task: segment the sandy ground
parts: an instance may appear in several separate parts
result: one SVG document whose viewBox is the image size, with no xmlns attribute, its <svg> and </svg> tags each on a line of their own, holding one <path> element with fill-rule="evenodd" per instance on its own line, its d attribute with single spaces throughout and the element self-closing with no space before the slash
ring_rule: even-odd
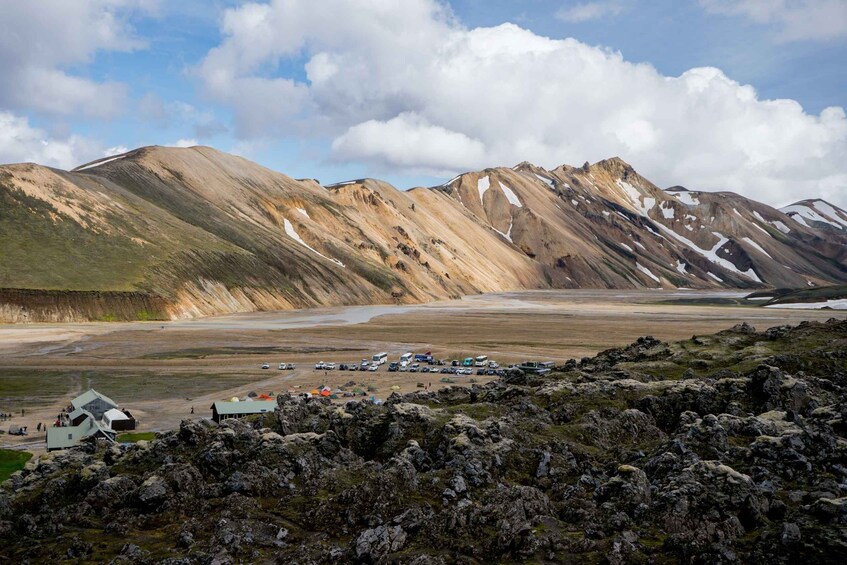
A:
<svg viewBox="0 0 847 565">
<path fill-rule="evenodd" d="M 845 315 L 837 312 L 765 309 L 761 307 L 663 304 L 659 301 L 698 297 L 737 297 L 738 293 L 698 293 L 691 291 L 579 291 L 521 292 L 476 296 L 458 300 L 411 306 L 369 306 L 236 315 L 173 323 L 47 324 L 0 326 L 0 412 L 14 412 L 14 419 L 0 424 L 7 431 L 10 424 L 28 425 L 30 436 L 23 438 L 0 435 L 0 445 L 26 445 L 31 451 L 43 446 L 43 436 L 36 433 L 37 422 L 49 424 L 74 395 L 92 386 L 132 411 L 140 421 L 140 430 L 162 430 L 176 427 L 181 419 L 208 417 L 213 401 L 244 396 L 250 391 L 270 393 L 310 389 L 325 384 L 335 388 L 350 381 L 377 387 L 376 397 L 386 398 L 396 384 L 404 393 L 415 389 L 418 382 L 442 387 L 437 374 L 388 373 L 384 365 L 379 372 L 314 371 L 315 361 L 355 362 L 385 350 L 393 360 L 405 351 L 432 352 L 437 358 L 456 359 L 483 354 L 503 364 L 531 359 L 560 361 L 592 355 L 604 349 L 624 345 L 645 334 L 669 341 L 721 330 L 743 321 L 760 328 Z M 278 362 L 297 363 L 295 371 L 277 371 Z M 456 378 L 457 383 L 467 383 L 471 377 Z M 266 362 L 272 366 L 268 371 L 259 367 Z"/>
</svg>

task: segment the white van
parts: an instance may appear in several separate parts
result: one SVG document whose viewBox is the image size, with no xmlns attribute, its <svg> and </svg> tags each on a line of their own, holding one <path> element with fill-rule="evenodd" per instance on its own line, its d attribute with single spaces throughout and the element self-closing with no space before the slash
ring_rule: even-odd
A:
<svg viewBox="0 0 847 565">
<path fill-rule="evenodd" d="M 400 363 L 400 367 L 403 368 L 407 367 L 411 361 L 414 355 L 413 353 L 409 352 L 400 356 L 399 363 Z"/>
<path fill-rule="evenodd" d="M 387 363 L 388 353 L 382 352 L 372 356 L 372 363 L 376 365 L 381 365 Z"/>
</svg>

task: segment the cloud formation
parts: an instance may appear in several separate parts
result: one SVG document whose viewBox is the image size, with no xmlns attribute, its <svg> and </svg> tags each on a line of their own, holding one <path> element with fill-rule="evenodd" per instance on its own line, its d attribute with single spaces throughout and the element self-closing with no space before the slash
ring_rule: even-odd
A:
<svg viewBox="0 0 847 565">
<path fill-rule="evenodd" d="M 744 17 L 755 23 L 773 25 L 778 31 L 778 38 L 784 41 L 800 41 L 804 40 L 825 41 L 847 37 L 847 0 L 700 0 L 700 4 L 710 13 Z"/>
<path fill-rule="evenodd" d="M 34 162 L 43 165 L 55 167 L 67 170 L 85 162 L 101 157 L 105 154 L 115 154 L 126 151 L 126 148 L 105 149 L 102 145 L 80 136 L 74 135 L 62 138 L 52 137 L 43 130 L 30 125 L 28 119 L 5 111 L 0 111 L 0 163 Z"/>
<path fill-rule="evenodd" d="M 197 70 L 207 95 L 234 108 L 239 136 L 248 140 L 267 136 L 312 134 L 331 137 L 334 158 L 368 163 L 378 172 L 425 172 L 441 175 L 494 165 L 510 165 L 526 159 L 550 168 L 562 163 L 576 164 L 619 155 L 661 185 L 684 184 L 692 188 L 732 190 L 776 205 L 817 194 L 845 203 L 847 180 L 847 119 L 842 108 L 827 108 L 818 115 L 808 114 L 793 100 L 760 100 L 752 86 L 739 84 L 715 68 L 693 68 L 677 77 L 662 76 L 652 65 L 628 63 L 621 54 L 568 39 L 549 39 L 512 24 L 471 29 L 462 26 L 444 5 L 434 0 L 408 0 L 401 6 L 376 0 L 357 2 L 326 0 L 316 5 L 305 0 L 275 0 L 268 4 L 249 3 L 227 11 L 223 19 L 224 41 L 209 53 Z M 301 66 L 307 80 L 295 80 L 292 66 Z"/>
<path fill-rule="evenodd" d="M 580 23 L 604 18 L 621 14 L 626 8 L 622 0 L 603 0 L 597 1 L 580 3 L 573 5 L 566 5 L 556 12 L 555 17 L 560 20 L 571 23 Z"/>
<path fill-rule="evenodd" d="M 156 7 L 152 0 L 42 0 L 36 1 L 0 0 L 0 77 L 0 109 L 35 111 L 50 115 L 70 115 L 92 117 L 110 117 L 119 113 L 125 104 L 127 89 L 125 85 L 111 81 L 100 82 L 74 74 L 67 69 L 76 65 L 89 63 L 98 51 L 130 51 L 143 47 L 144 43 L 135 36 L 127 21 L 127 16 L 140 10 L 148 13 Z"/>
</svg>

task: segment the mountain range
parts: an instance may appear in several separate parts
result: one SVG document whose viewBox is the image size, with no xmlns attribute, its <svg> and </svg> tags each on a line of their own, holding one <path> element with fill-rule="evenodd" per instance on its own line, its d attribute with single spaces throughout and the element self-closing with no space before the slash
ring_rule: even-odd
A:
<svg viewBox="0 0 847 565">
<path fill-rule="evenodd" d="M 821 200 L 805 200 L 779 210 L 730 192 L 703 192 L 674 187 L 663 191 L 618 157 L 578 167 L 564 165 L 550 170 L 528 163 L 464 173 L 440 186 L 403 191 L 377 179 L 362 179 L 324 186 L 315 179 L 295 179 L 210 147 L 170 148 L 143 147 L 65 171 L 29 163 L 0 166 L 0 320 L 178 319 L 236 312 L 350 304 L 429 301 L 483 292 L 556 288 L 645 288 L 754 289 L 768 287 L 812 287 L 847 282 L 847 212 Z"/>
</svg>

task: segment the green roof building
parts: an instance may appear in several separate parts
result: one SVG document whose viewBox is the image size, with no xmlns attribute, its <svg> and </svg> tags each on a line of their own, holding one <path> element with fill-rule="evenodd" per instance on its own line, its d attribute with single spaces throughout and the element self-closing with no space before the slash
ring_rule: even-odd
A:
<svg viewBox="0 0 847 565">
<path fill-rule="evenodd" d="M 111 409 L 119 407 L 118 404 L 108 397 L 100 393 L 93 389 L 89 389 L 88 391 L 75 398 L 71 402 L 72 411 L 69 412 L 80 414 L 76 411 L 83 410 L 89 412 L 96 420 L 100 420 L 105 412 Z"/>
<path fill-rule="evenodd" d="M 219 423 L 223 420 L 228 419 L 240 418 L 251 415 L 272 412 L 276 409 L 278 403 L 275 400 L 271 401 L 243 401 L 239 402 L 225 401 L 218 401 L 211 405 L 213 422 Z"/>
<path fill-rule="evenodd" d="M 47 444 L 47 451 L 51 451 L 70 448 L 75 446 L 83 439 L 91 436 L 104 438 L 110 441 L 114 441 L 115 433 L 104 427 L 88 412 L 84 410 L 82 419 L 78 425 L 55 427 L 48 428 L 46 440 Z"/>
</svg>

